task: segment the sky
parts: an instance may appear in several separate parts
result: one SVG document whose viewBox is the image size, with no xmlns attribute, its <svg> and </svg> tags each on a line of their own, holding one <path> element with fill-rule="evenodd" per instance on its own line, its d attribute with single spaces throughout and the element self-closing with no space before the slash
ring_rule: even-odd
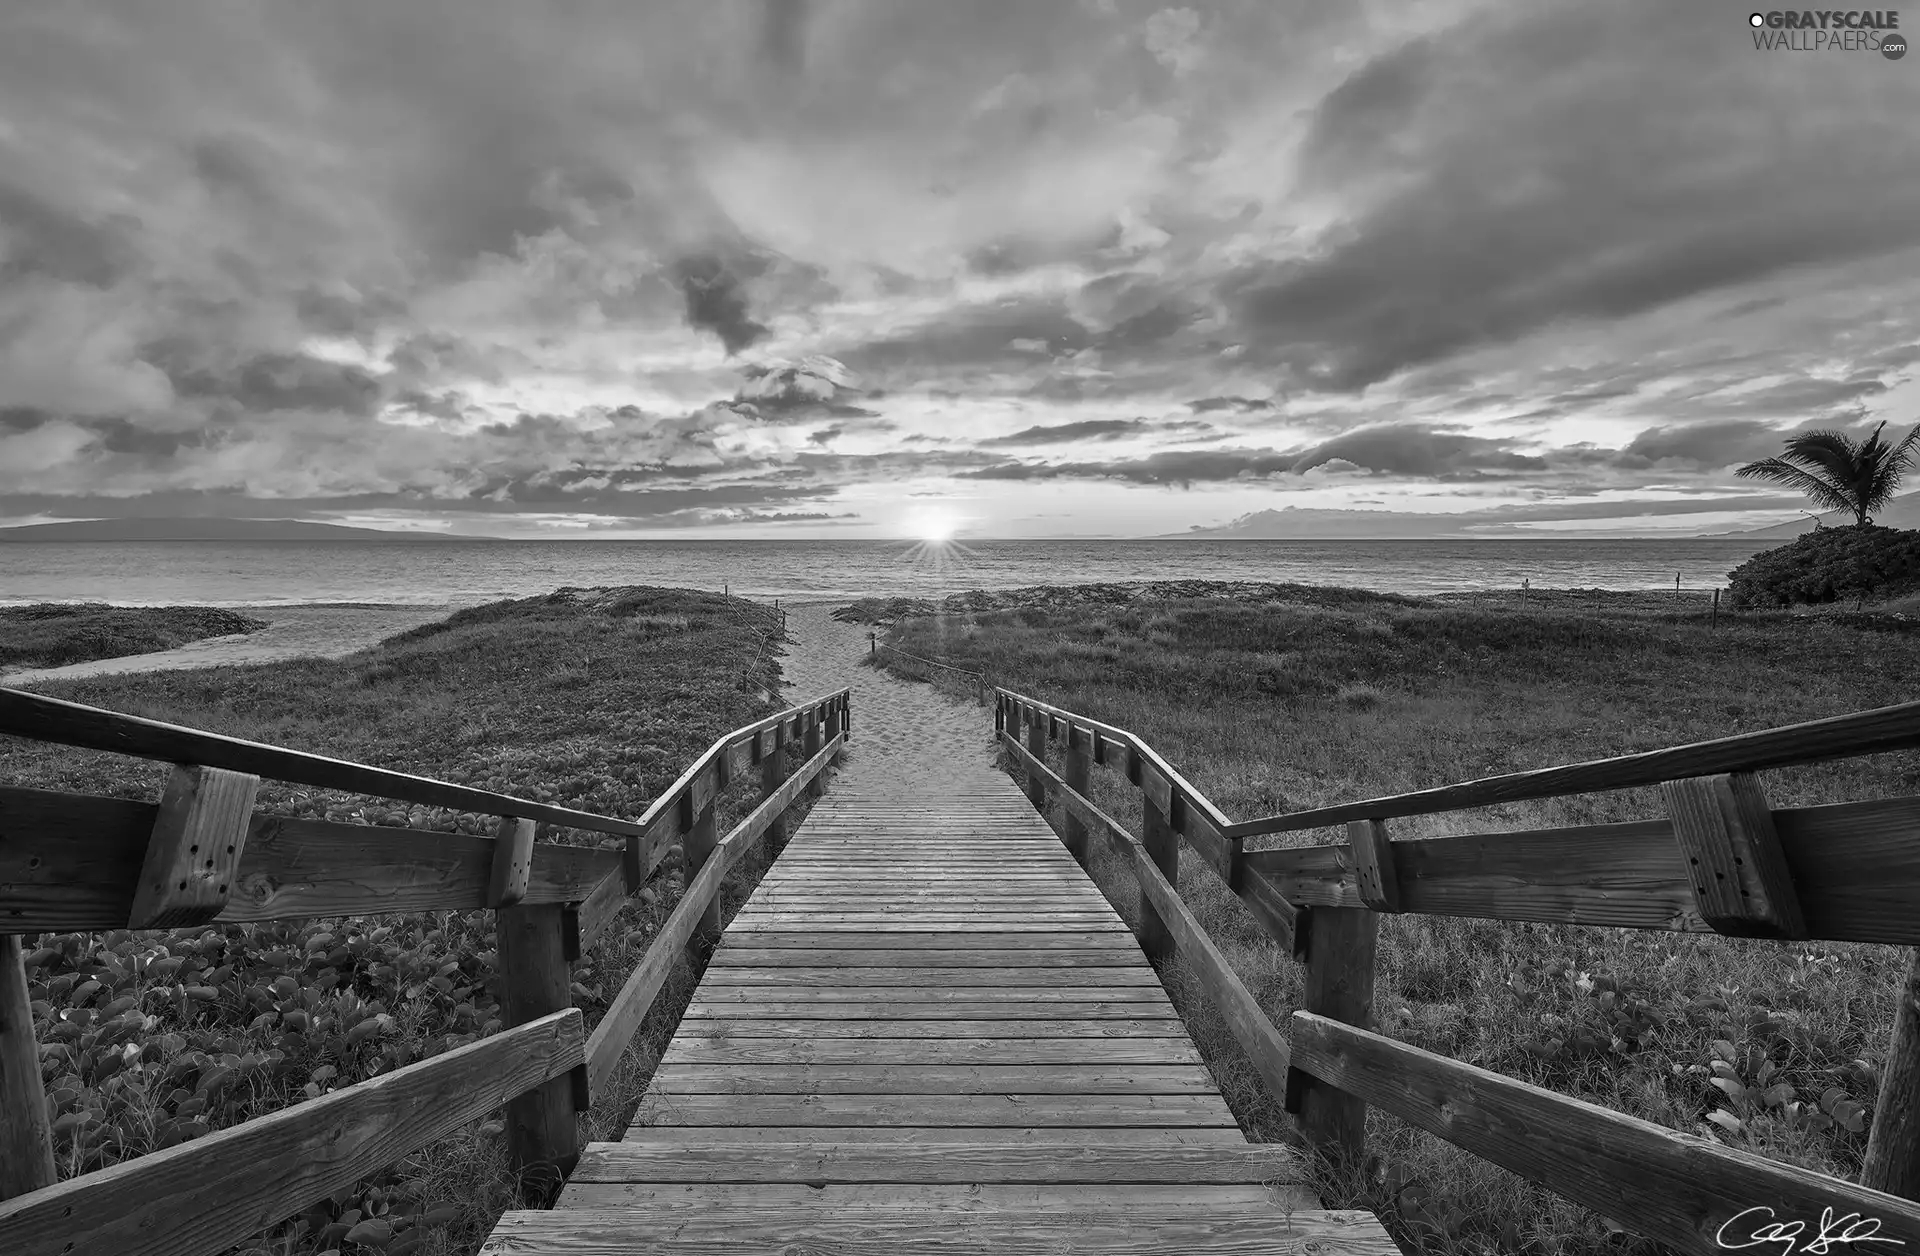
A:
<svg viewBox="0 0 1920 1256">
<path fill-rule="evenodd" d="M 1732 472 L 1805 428 L 1905 430 L 1920 419 L 1920 54 L 1893 61 L 1874 49 L 1760 50 L 1744 8 L 1720 0 L 1490 3 L 1358 0 L 658 0 L 530 5 L 502 0 L 74 0 L 0 7 L 0 523 L 147 516 L 270 517 L 513 536 L 1135 536 L 1180 533 L 1262 511 L 1390 511 L 1471 534 L 1709 533 L 1797 518 L 1802 501 Z"/>
</svg>

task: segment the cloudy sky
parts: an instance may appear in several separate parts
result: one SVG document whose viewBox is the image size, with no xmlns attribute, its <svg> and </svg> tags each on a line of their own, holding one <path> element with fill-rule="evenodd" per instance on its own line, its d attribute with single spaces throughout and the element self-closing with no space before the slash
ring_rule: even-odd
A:
<svg viewBox="0 0 1920 1256">
<path fill-rule="evenodd" d="M 1755 50 L 1744 4 L 1332 0 L 660 0 L 530 5 L 499 0 L 76 0 L 0 7 L 0 521 L 215 513 L 506 534 L 892 536 L 957 525 L 972 536 L 1164 534 L 1284 507 L 1451 514 L 1462 528 L 1716 530 L 1793 518 L 1799 502 L 1731 474 L 1795 429 L 1920 421 L 1920 56 Z"/>
</svg>

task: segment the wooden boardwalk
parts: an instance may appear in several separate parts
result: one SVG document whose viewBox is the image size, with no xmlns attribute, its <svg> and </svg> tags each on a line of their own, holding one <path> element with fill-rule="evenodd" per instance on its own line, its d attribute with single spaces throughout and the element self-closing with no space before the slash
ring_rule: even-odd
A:
<svg viewBox="0 0 1920 1256">
<path fill-rule="evenodd" d="M 818 803 L 724 936 L 623 1142 L 590 1145 L 553 1210 L 507 1213 L 483 1250 L 488 1253 L 898 1252 L 997 1253 L 1395 1252 L 1371 1213 L 1322 1211 L 1290 1150 L 1247 1143 L 1131 932 L 1008 778 L 983 771 L 948 792 L 926 794 L 904 779 L 893 796 L 837 788 Z"/>
</svg>

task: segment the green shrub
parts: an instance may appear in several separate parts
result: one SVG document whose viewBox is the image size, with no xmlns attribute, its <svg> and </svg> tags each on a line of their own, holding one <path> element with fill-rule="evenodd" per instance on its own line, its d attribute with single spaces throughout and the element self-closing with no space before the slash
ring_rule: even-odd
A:
<svg viewBox="0 0 1920 1256">
<path fill-rule="evenodd" d="M 0 608 L 0 666 L 49 667 L 167 650 L 195 640 L 257 631 L 268 626 L 267 621 L 216 607 L 119 607 L 102 604 L 44 604 Z"/>
<path fill-rule="evenodd" d="M 1740 608 L 1832 603 L 1843 600 L 1896 597 L 1920 591 L 1920 531 L 1900 530 L 1869 525 L 1815 530 L 1787 545 L 1756 555 L 1730 573 L 1730 590 L 1734 605 Z"/>
</svg>

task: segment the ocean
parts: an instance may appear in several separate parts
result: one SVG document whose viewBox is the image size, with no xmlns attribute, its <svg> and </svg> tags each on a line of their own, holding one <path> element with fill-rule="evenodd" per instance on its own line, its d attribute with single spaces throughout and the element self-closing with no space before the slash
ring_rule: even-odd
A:
<svg viewBox="0 0 1920 1256">
<path fill-rule="evenodd" d="M 1419 594 L 1521 587 L 1671 590 L 1677 573 L 1682 589 L 1702 592 L 1725 585 L 1728 570 L 1773 541 L 1681 539 L 1527 539 L 1422 541 L 1028 540 L 978 541 L 938 548 L 883 541 L 421 541 L 401 543 L 322 542 L 16 542 L 0 544 L 0 604 L 91 601 L 129 605 L 468 604 L 544 593 L 562 586 L 658 585 L 722 590 L 757 599 L 812 601 L 871 596 L 935 597 L 968 589 L 1168 579 L 1281 581 Z"/>
</svg>

